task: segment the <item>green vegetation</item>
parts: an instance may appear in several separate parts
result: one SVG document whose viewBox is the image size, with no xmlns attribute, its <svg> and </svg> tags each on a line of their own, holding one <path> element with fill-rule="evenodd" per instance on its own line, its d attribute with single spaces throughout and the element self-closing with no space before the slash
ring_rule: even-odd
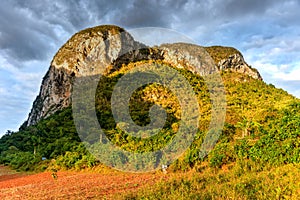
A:
<svg viewBox="0 0 300 200">
<path fill-rule="evenodd" d="M 40 170 L 39 164 L 42 165 L 42 169 L 46 169 L 50 160 L 64 154 L 69 151 L 78 150 L 80 145 L 80 139 L 76 133 L 76 130 L 72 118 L 72 112 L 70 107 L 61 111 L 59 111 L 45 120 L 41 120 L 37 125 L 25 128 L 25 129 L 18 132 L 7 132 L 1 139 L 0 146 L 1 158 L 0 156 L 1 163 L 10 165 L 12 168 L 22 170 Z M 46 161 L 42 161 L 42 157 L 48 158 Z"/>
<path fill-rule="evenodd" d="M 208 156 L 202 159 L 199 156 L 200 148 L 208 126 L 210 117 L 210 99 L 204 79 L 184 69 L 178 71 L 187 79 L 197 95 L 201 113 L 200 126 L 192 145 L 178 160 L 169 166 L 168 170 L 174 172 L 191 171 L 202 172 L 192 177 L 175 178 L 165 183 L 160 183 L 151 188 L 146 188 L 135 194 L 128 194 L 123 198 L 148 199 L 173 199 L 183 196 L 190 199 L 236 198 L 241 199 L 269 199 L 296 198 L 300 187 L 296 177 L 299 173 L 300 153 L 300 101 L 282 90 L 242 74 L 231 72 L 222 72 L 227 98 L 226 122 L 218 143 Z M 73 121 L 71 108 L 66 108 L 41 121 L 37 125 L 25 128 L 16 133 L 8 132 L 0 140 L 0 163 L 9 165 L 15 169 L 24 170 L 39 170 L 80 169 L 91 168 L 100 164 L 92 155 L 88 153 L 77 134 Z M 161 133 L 146 139 L 135 138 L 123 132 L 120 128 L 123 124 L 115 124 L 110 107 L 110 100 L 113 88 L 121 76 L 128 70 L 134 67 L 136 63 L 129 64 L 101 79 L 96 94 L 96 108 L 98 120 L 106 135 L 112 142 L 125 150 L 139 152 L 151 151 L 162 147 L 173 138 L 180 124 L 180 116 L 181 110 L 177 99 L 168 89 L 156 84 L 150 84 L 138 89 L 132 96 L 129 106 L 132 119 L 136 124 L 145 125 L 149 123 L 149 109 L 153 104 L 158 104 L 165 108 L 167 115 L 167 121 Z M 48 158 L 42 162 L 42 157 Z M 161 96 L 165 98 L 154 98 Z M 223 168 L 227 169 L 226 174 Z"/>
<path fill-rule="evenodd" d="M 215 62 L 216 63 L 220 63 L 218 62 L 224 59 L 228 59 L 227 58 L 232 55 L 237 54 L 241 55 L 241 54 L 237 49 L 230 47 L 216 46 L 212 46 L 210 47 L 205 47 L 205 50 L 208 52 Z"/>
<path fill-rule="evenodd" d="M 160 199 L 200 199 L 198 200 L 207 199 L 207 200 L 214 199 L 295 199 L 293 200 L 299 199 L 300 191 L 299 192 L 300 184 L 299 180 L 300 165 L 289 164 L 284 166 L 273 168 L 260 172 L 248 169 L 243 171 L 243 174 L 239 175 L 239 166 L 236 166 L 229 171 L 216 171 L 212 169 L 209 169 L 200 173 L 194 173 L 178 174 L 178 176 L 170 178 L 169 180 L 162 180 L 154 185 L 143 188 L 136 191 L 114 196 L 113 199 L 145 199 L 149 200 Z"/>
</svg>

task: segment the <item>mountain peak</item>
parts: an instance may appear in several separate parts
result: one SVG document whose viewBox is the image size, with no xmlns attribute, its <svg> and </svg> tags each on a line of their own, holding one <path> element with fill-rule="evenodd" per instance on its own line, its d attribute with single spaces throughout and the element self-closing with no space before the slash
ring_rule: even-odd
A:
<svg viewBox="0 0 300 200">
<path fill-rule="evenodd" d="M 43 79 L 39 94 L 33 104 L 32 109 L 27 120 L 22 126 L 28 126 L 36 124 L 40 119 L 45 118 L 51 115 L 55 112 L 71 105 L 72 84 L 75 77 L 96 75 L 103 72 L 103 68 L 109 65 L 118 65 L 120 68 L 120 63 L 125 62 L 132 62 L 142 60 L 161 60 L 179 68 L 184 68 L 195 73 L 195 67 L 199 62 L 197 61 L 198 57 L 210 55 L 215 62 L 215 66 L 205 65 L 201 66 L 200 75 L 206 75 L 212 73 L 216 70 L 229 70 L 245 74 L 257 79 L 262 80 L 259 73 L 245 62 L 241 53 L 237 50 L 231 47 L 226 47 L 216 46 L 203 48 L 197 45 L 181 43 L 169 44 L 165 44 L 158 47 L 149 47 L 139 42 L 135 41 L 133 37 L 122 28 L 112 25 L 105 25 L 86 29 L 74 34 L 58 51 L 51 62 L 50 67 Z M 94 66 L 86 65 L 86 60 L 93 60 Z"/>
<path fill-rule="evenodd" d="M 124 29 L 114 25 L 103 25 L 85 29 L 80 31 L 72 36 L 58 51 L 51 62 L 51 66 L 55 66 L 57 68 L 63 68 L 67 70 L 73 71 L 77 75 L 87 75 L 85 70 L 80 67 L 88 56 L 92 57 L 92 54 L 97 54 L 98 58 L 109 63 L 114 60 L 118 56 L 120 52 L 123 47 L 131 48 L 135 48 L 139 47 L 140 43 L 134 41 L 131 35 L 124 30 Z M 95 51 L 100 51 L 103 50 L 108 50 L 106 59 L 102 55 L 98 55 L 102 53 Z M 91 74 L 99 73 L 97 71 L 93 72 L 90 71 Z"/>
<path fill-rule="evenodd" d="M 248 75 L 255 79 L 262 80 L 263 80 L 259 72 L 254 68 L 253 68 L 246 63 L 241 52 L 238 50 L 232 47 L 216 46 L 211 46 L 209 47 L 205 47 L 205 49 L 210 55 L 215 62 L 217 66 L 220 71 L 224 71 L 229 70 Z"/>
</svg>

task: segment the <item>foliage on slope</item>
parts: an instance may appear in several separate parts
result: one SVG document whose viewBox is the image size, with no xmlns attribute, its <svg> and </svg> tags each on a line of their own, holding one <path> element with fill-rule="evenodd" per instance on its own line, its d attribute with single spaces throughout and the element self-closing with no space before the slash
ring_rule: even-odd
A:
<svg viewBox="0 0 300 200">
<path fill-rule="evenodd" d="M 219 63 L 221 60 L 226 59 L 230 56 L 236 54 L 242 55 L 241 54 L 237 49 L 236 49 L 232 47 L 215 46 L 211 46 L 209 47 L 205 47 L 205 50 L 208 52 L 215 62 L 215 63 Z"/>
<path fill-rule="evenodd" d="M 156 184 L 132 191 L 122 194 L 115 195 L 112 199 L 179 199 L 244 199 L 288 199 L 295 200 L 299 199 L 300 191 L 300 176 L 299 178 L 300 169 L 299 165 L 288 164 L 288 165 L 278 167 L 270 168 L 264 171 L 257 171 L 249 169 L 243 169 L 241 174 L 241 166 L 236 166 L 229 171 L 227 170 L 221 170 L 217 171 L 213 169 L 209 169 L 200 173 L 193 172 L 182 174 L 177 173 L 176 176 L 168 175 L 173 177 L 167 180 L 162 180 Z"/>
<path fill-rule="evenodd" d="M 206 159 L 202 160 L 199 157 L 199 151 L 209 123 L 210 113 L 210 99 L 204 79 L 184 69 L 178 71 L 188 80 L 197 95 L 201 111 L 200 127 L 194 141 L 188 151 L 178 160 L 170 166 L 170 170 L 187 170 L 193 168 L 197 169 L 206 161 L 210 167 L 218 168 L 231 163 L 238 163 L 242 161 L 256 162 L 258 168 L 267 165 L 278 166 L 289 163 L 299 163 L 299 117 L 300 105 L 299 100 L 280 89 L 276 89 L 273 85 L 268 85 L 263 82 L 241 74 L 230 72 L 223 72 L 222 75 L 227 95 L 227 109 L 226 122 L 221 136 L 216 146 Z M 38 166 L 70 169 L 76 167 L 77 169 L 94 166 L 99 163 L 86 151 L 77 134 L 73 121 L 71 108 L 67 108 L 54 114 L 50 117 L 41 121 L 37 124 L 15 133 L 9 132 L 0 139 L 0 162 L 22 170 L 33 170 Z M 116 144 L 126 150 L 142 152 L 162 148 L 176 133 L 180 119 L 180 107 L 175 96 L 167 89 L 155 84 L 148 85 L 137 90 L 133 95 L 130 101 L 131 116 L 135 123 L 142 125 L 149 123 L 149 108 L 155 103 L 160 105 L 166 109 L 168 119 L 161 133 L 143 140 L 125 134 L 114 121 L 110 108 L 110 99 L 113 87 L 124 73 L 135 66 L 133 62 L 117 71 L 101 79 L 96 95 L 96 107 L 98 119 L 108 138 Z M 42 157 L 48 158 L 46 161 L 41 161 Z"/>
</svg>

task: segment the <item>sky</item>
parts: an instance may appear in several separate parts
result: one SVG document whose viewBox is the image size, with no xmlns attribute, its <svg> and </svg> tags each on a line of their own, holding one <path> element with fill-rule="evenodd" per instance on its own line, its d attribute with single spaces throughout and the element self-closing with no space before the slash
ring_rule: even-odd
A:
<svg viewBox="0 0 300 200">
<path fill-rule="evenodd" d="M 108 1 L 100 0 L 60 0 L 8 0 L 1 1 L 0 12 L 0 136 L 8 130 L 17 131 L 19 127 L 26 119 L 30 111 L 33 102 L 39 91 L 42 78 L 45 74 L 56 51 L 75 33 L 86 28 L 106 24 L 114 24 L 129 29 L 147 27 L 158 27 L 171 29 L 181 33 L 194 40 L 198 44 L 203 46 L 218 45 L 235 47 L 241 51 L 247 63 L 253 67 L 258 69 L 266 83 L 271 83 L 277 87 L 282 88 L 295 96 L 300 98 L 300 0 L 209 0 L 119 0 L 112 0 Z"/>
</svg>

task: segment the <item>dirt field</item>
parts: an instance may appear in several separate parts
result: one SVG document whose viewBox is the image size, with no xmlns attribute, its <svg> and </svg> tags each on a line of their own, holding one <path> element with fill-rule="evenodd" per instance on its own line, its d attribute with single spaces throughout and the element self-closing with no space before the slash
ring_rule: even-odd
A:
<svg viewBox="0 0 300 200">
<path fill-rule="evenodd" d="M 57 172 L 57 179 L 52 178 L 51 172 L 46 172 L 35 174 L 27 174 L 17 173 L 11 170 L 6 167 L 0 166 L 0 200 L 11 199 L 89 199 L 111 199 L 113 195 L 130 191 L 135 190 L 146 185 L 150 185 L 162 179 L 167 179 L 165 175 L 158 173 L 139 174 L 115 172 L 108 173 L 90 172 Z"/>
</svg>

